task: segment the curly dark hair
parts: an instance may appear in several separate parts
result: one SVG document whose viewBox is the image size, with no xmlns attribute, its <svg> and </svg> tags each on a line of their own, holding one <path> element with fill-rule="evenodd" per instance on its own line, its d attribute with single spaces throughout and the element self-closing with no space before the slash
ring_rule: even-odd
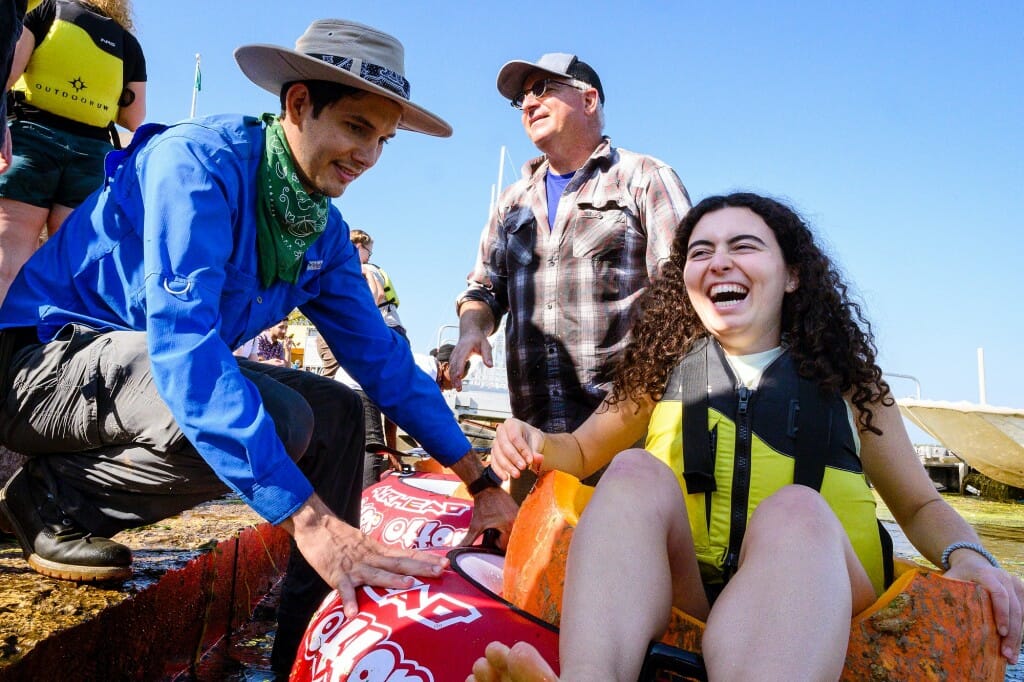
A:
<svg viewBox="0 0 1024 682">
<path fill-rule="evenodd" d="M 815 242 L 812 231 L 792 208 L 776 200 L 745 192 L 706 198 L 691 209 L 679 225 L 669 257 L 660 274 L 641 297 L 633 329 L 633 340 L 618 362 L 609 402 L 660 400 L 670 372 L 698 340 L 708 335 L 689 299 L 682 277 L 690 236 L 703 215 L 729 207 L 746 208 L 758 215 L 774 233 L 787 265 L 796 269 L 799 285 L 795 291 L 784 295 L 781 325 L 783 344 L 791 351 L 799 375 L 817 382 L 825 392 L 835 390 L 848 395 L 858 410 L 860 428 L 881 434 L 873 424 L 870 404 L 880 401 L 887 406 L 894 403 L 876 360 L 877 353 L 870 326 L 857 302 L 853 301 L 836 267 Z"/>
</svg>

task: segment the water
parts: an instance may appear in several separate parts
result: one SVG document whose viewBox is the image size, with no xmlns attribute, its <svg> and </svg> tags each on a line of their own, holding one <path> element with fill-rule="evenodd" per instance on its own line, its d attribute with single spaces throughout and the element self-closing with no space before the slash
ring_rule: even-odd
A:
<svg viewBox="0 0 1024 682">
<path fill-rule="evenodd" d="M 272 589 L 255 608 L 248 622 L 238 631 L 232 633 L 217 646 L 205 654 L 194 670 L 181 673 L 171 682 L 284 682 L 270 670 L 270 658 L 276 630 L 276 611 L 283 582 L 279 580 Z"/>
<path fill-rule="evenodd" d="M 1024 505 L 1017 503 L 994 502 L 970 496 L 944 495 L 943 498 L 969 522 L 978 534 L 986 548 L 995 556 L 1006 570 L 1024 580 Z M 909 542 L 894 521 L 889 511 L 879 498 L 878 514 L 893 538 L 895 554 L 928 564 Z M 1005 682 L 1024 682 L 1024 660 L 1020 661 L 1015 665 L 1007 667 Z M 1020 657 L 1024 659 L 1024 650 Z"/>
</svg>

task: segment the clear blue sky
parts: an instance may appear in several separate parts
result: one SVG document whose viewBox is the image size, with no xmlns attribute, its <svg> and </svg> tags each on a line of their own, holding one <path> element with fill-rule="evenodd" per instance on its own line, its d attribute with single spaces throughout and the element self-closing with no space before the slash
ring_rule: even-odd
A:
<svg viewBox="0 0 1024 682">
<path fill-rule="evenodd" d="M 406 66 L 414 100 L 449 120 L 456 134 L 445 140 L 400 131 L 377 166 L 336 202 L 349 223 L 375 236 L 375 261 L 391 272 L 401 297 L 400 313 L 419 353 L 433 347 L 439 326 L 455 321 L 453 302 L 469 272 L 498 171 L 501 145 L 516 165 L 505 164 L 506 185 L 534 153 L 516 114 L 494 89 L 497 70 L 509 59 L 534 59 L 549 51 L 574 52 L 598 70 L 607 94 L 606 131 L 617 145 L 659 157 L 675 168 L 695 202 L 706 195 L 744 188 L 787 199 L 808 217 L 851 281 L 874 325 L 883 370 L 917 376 L 926 399 L 978 401 L 977 348 L 984 347 L 988 403 L 1024 408 L 1024 261 L 1024 2 L 708 2 L 390 2 L 135 0 L 136 28 L 149 62 L 149 121 L 173 121 L 189 116 L 195 53 L 201 53 L 203 80 L 196 113 L 277 111 L 277 100 L 244 78 L 231 56 L 236 46 L 257 41 L 291 46 L 313 18 L 340 17 L 367 23 L 400 37 L 406 48 Z M 912 383 L 893 379 L 897 396 L 913 395 Z"/>
</svg>

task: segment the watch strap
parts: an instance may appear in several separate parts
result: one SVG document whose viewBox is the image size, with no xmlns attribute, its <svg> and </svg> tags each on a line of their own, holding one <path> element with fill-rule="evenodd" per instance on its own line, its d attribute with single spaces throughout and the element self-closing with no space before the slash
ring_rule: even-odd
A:
<svg viewBox="0 0 1024 682">
<path fill-rule="evenodd" d="M 490 466 L 486 466 L 479 477 L 468 485 L 467 489 L 470 495 L 475 496 L 484 490 L 501 486 L 502 480 L 498 475 Z"/>
</svg>

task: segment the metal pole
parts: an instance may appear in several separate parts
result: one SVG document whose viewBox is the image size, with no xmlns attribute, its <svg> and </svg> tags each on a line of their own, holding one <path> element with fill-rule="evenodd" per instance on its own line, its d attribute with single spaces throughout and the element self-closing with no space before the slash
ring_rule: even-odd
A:
<svg viewBox="0 0 1024 682">
<path fill-rule="evenodd" d="M 497 209 L 497 200 L 502 190 L 503 174 L 503 167 L 506 150 L 505 146 L 503 144 L 500 148 L 498 176 L 496 185 L 492 185 L 491 190 L 491 198 L 489 214 L 490 216 L 494 215 Z"/>
<path fill-rule="evenodd" d="M 984 405 L 987 404 L 984 359 L 984 353 L 983 348 L 979 347 L 977 350 L 978 372 L 979 382 L 979 396 L 980 404 Z"/>
<path fill-rule="evenodd" d="M 500 194 L 502 189 L 503 183 L 503 178 L 504 160 L 506 153 L 506 148 L 503 144 L 500 149 L 499 164 L 499 168 L 497 184 L 497 194 L 501 195 Z"/>
<path fill-rule="evenodd" d="M 196 113 L 197 96 L 199 91 L 200 83 L 200 53 L 195 53 L 195 59 L 196 61 L 195 66 L 194 81 L 190 112 L 190 118 L 194 118 Z"/>
<path fill-rule="evenodd" d="M 915 385 L 916 399 L 921 400 L 921 388 L 920 383 L 916 377 L 910 375 L 894 373 L 890 372 L 886 372 L 886 376 L 895 377 L 906 379 L 913 381 Z"/>
</svg>

